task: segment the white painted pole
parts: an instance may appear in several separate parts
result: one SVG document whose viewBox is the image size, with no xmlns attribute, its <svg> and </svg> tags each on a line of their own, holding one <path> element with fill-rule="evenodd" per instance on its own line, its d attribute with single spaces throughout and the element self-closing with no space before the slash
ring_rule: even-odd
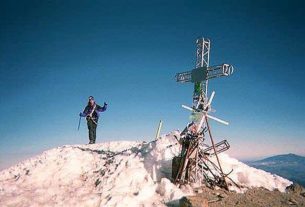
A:
<svg viewBox="0 0 305 207">
<path fill-rule="evenodd" d="M 225 121 L 215 117 L 207 114 L 206 116 L 209 118 L 214 120 L 225 125 L 229 125 L 229 123 Z"/>
<path fill-rule="evenodd" d="M 193 111 L 194 111 L 194 109 L 188 106 L 184 105 L 182 105 L 182 107 L 188 110 Z"/>
<path fill-rule="evenodd" d="M 157 131 L 155 139 L 156 140 L 160 137 L 160 133 L 162 126 L 163 123 L 162 120 L 160 120 Z"/>
<path fill-rule="evenodd" d="M 215 91 L 213 91 L 209 100 L 207 106 L 210 106 L 215 94 Z"/>
</svg>

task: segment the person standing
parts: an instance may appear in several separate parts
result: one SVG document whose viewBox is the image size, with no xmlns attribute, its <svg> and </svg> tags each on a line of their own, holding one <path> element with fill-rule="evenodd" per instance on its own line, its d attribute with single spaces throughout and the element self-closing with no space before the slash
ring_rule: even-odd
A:
<svg viewBox="0 0 305 207">
<path fill-rule="evenodd" d="M 99 117 L 99 113 L 102 112 L 106 111 L 107 107 L 107 103 L 105 102 L 104 101 L 104 106 L 102 107 L 97 104 L 96 103 L 93 96 L 89 96 L 88 104 L 87 105 L 84 110 L 84 111 L 79 114 L 80 117 L 86 117 L 89 134 L 89 144 L 94 144 L 96 141 L 96 130 L 98 122 Z"/>
</svg>

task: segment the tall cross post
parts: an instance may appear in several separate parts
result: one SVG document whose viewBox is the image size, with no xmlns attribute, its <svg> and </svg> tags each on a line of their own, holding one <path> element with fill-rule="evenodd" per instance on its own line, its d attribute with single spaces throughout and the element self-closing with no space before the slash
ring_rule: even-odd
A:
<svg viewBox="0 0 305 207">
<path fill-rule="evenodd" d="M 181 134 L 182 139 L 184 139 L 183 143 L 188 143 L 184 146 L 185 152 L 181 160 L 180 166 L 175 179 L 175 183 L 190 182 L 197 182 L 198 174 L 202 174 L 202 177 L 206 177 L 205 166 L 208 167 L 207 162 L 212 163 L 205 154 L 216 156 L 218 165 L 216 169 L 220 175 L 219 179 L 218 179 L 217 175 L 214 175 L 214 180 L 219 180 L 220 179 L 224 188 L 228 188 L 225 178 L 217 153 L 223 152 L 229 148 L 229 145 L 225 139 L 215 145 L 211 132 L 210 126 L 207 119 L 212 119 L 218 122 L 228 125 L 228 123 L 209 114 L 211 111 L 211 105 L 215 92 L 213 91 L 210 98 L 208 98 L 208 82 L 210 79 L 229 76 L 233 73 L 233 66 L 229 64 L 223 64 L 212 66 L 209 65 L 210 59 L 210 40 L 206 38 L 199 38 L 196 42 L 197 47 L 196 50 L 196 64 L 194 69 L 176 74 L 176 81 L 182 83 L 189 82 L 194 83 L 193 100 L 192 107 L 181 105 L 194 113 L 200 114 L 200 120 L 190 124 L 185 128 Z M 205 134 L 209 135 L 211 142 L 211 146 L 205 149 L 200 148 L 203 146 Z"/>
</svg>

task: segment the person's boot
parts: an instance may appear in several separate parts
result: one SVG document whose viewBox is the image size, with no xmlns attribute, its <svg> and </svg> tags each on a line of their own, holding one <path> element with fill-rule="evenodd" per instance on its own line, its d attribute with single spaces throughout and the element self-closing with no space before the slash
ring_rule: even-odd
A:
<svg viewBox="0 0 305 207">
<path fill-rule="evenodd" d="M 89 144 L 93 144 L 95 143 L 91 140 L 90 139 Z"/>
</svg>

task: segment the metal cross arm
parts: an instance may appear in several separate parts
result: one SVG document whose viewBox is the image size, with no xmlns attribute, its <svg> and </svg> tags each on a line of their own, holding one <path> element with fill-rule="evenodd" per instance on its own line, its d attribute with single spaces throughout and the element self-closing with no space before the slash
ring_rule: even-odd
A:
<svg viewBox="0 0 305 207">
<path fill-rule="evenodd" d="M 225 76 L 228 76 L 232 74 L 234 70 L 233 66 L 228 64 L 220 64 L 222 65 L 213 66 L 207 67 L 209 68 L 203 67 L 196 68 L 191 71 L 188 71 L 176 74 L 176 81 L 184 83 L 185 82 L 199 82 L 214 78 Z"/>
<path fill-rule="evenodd" d="M 210 79 L 223 76 L 228 76 L 232 74 L 233 74 L 234 70 L 233 66 L 228 64 L 223 64 L 221 65 L 208 67 L 208 79 Z"/>
</svg>

